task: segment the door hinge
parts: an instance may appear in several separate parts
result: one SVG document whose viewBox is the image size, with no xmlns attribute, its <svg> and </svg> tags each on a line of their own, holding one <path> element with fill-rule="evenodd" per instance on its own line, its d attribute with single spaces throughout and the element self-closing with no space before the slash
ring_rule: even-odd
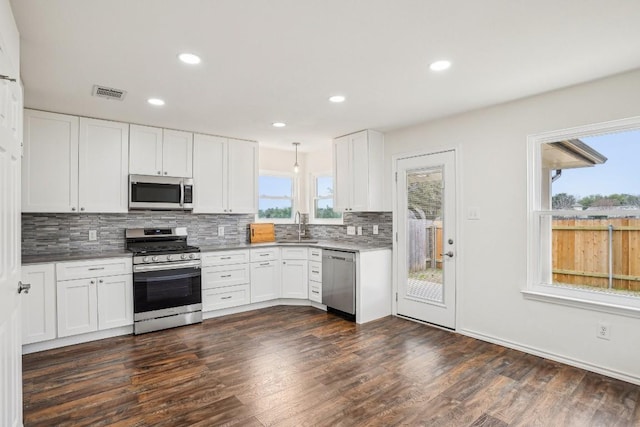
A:
<svg viewBox="0 0 640 427">
<path fill-rule="evenodd" d="M 395 298 L 396 302 L 398 302 L 398 294 L 396 291 Z"/>
<path fill-rule="evenodd" d="M 395 172 L 395 182 L 397 182 L 398 178 L 398 174 L 399 173 Z"/>
</svg>

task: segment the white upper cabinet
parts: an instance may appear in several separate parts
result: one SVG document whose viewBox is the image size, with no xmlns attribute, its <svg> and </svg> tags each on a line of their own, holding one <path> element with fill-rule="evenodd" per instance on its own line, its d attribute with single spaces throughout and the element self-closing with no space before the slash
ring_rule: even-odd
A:
<svg viewBox="0 0 640 427">
<path fill-rule="evenodd" d="M 74 212 L 78 210 L 78 139 L 79 117 L 25 109 L 24 114 L 24 154 L 22 162 L 22 212 L 46 212 L 55 213 Z"/>
<path fill-rule="evenodd" d="M 159 175 L 177 177 L 193 177 L 193 134 L 189 132 L 178 131 L 138 125 L 130 125 L 129 173 L 133 174 L 150 175 Z"/>
<path fill-rule="evenodd" d="M 194 213 L 255 213 L 257 209 L 258 149 L 257 142 L 230 139 L 214 136 L 195 134 L 194 142 Z"/>
<path fill-rule="evenodd" d="M 79 212 L 127 212 L 128 148 L 128 124 L 24 109 L 24 152 L 22 174 L 22 212 L 41 212 L 56 213 Z"/>
<path fill-rule="evenodd" d="M 383 202 L 384 145 L 383 134 L 370 130 L 366 130 L 334 139 L 333 150 L 334 172 L 334 209 L 341 211 L 380 211 L 384 209 Z"/>
<path fill-rule="evenodd" d="M 163 132 L 163 146 L 162 150 L 163 158 L 163 174 L 168 176 L 181 177 L 193 177 L 193 134 L 189 132 L 170 130 L 165 129 Z"/>
<path fill-rule="evenodd" d="M 80 121 L 79 150 L 79 208 L 81 212 L 128 212 L 128 144 L 129 124 L 92 119 L 82 117 Z"/>
</svg>

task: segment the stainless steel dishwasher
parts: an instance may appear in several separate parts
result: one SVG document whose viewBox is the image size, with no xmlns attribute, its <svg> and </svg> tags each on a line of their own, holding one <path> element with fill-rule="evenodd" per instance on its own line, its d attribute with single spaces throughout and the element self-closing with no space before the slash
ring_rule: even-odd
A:
<svg viewBox="0 0 640 427">
<path fill-rule="evenodd" d="M 329 307 L 351 315 L 355 315 L 355 293 L 356 277 L 355 275 L 356 253 L 323 249 L 322 264 L 322 303 Z"/>
</svg>

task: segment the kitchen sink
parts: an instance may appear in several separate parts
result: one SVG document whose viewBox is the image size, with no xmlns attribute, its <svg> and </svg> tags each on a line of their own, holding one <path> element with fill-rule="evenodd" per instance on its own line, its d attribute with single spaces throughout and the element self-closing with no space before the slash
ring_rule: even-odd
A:
<svg viewBox="0 0 640 427">
<path fill-rule="evenodd" d="M 277 243 L 290 244 L 313 244 L 318 243 L 318 240 L 303 239 L 299 240 L 295 239 L 291 239 L 289 240 L 279 240 L 275 242 Z"/>
</svg>

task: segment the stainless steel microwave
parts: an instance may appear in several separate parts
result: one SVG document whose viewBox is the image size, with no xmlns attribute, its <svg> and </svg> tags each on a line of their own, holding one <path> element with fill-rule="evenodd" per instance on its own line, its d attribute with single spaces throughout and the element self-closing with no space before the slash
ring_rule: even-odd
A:
<svg viewBox="0 0 640 427">
<path fill-rule="evenodd" d="M 168 177 L 147 175 L 129 175 L 129 209 L 162 210 L 193 210 L 193 179 L 187 178 Z"/>
</svg>

